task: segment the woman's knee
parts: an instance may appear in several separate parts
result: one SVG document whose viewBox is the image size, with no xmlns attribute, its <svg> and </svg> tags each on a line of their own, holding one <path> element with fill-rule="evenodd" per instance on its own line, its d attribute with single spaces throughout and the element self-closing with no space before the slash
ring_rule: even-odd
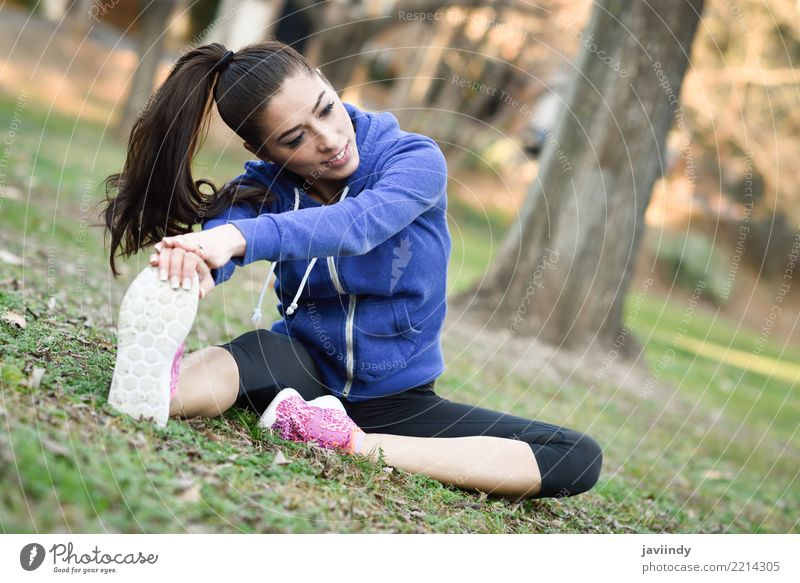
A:
<svg viewBox="0 0 800 583">
<path fill-rule="evenodd" d="M 573 496 L 587 491 L 594 487 L 599 478 L 602 466 L 602 449 L 593 438 L 585 434 L 561 427 L 555 434 L 545 439 L 538 438 L 530 443 L 539 464 L 542 479 L 540 492 L 533 498 Z"/>
<path fill-rule="evenodd" d="M 218 346 L 210 346 L 186 355 L 180 360 L 178 380 L 175 394 L 170 404 L 170 415 L 186 417 L 219 415 L 232 405 L 238 392 L 238 368 L 231 354 L 226 350 Z"/>
<path fill-rule="evenodd" d="M 568 495 L 575 495 L 592 489 L 596 484 L 599 479 L 602 467 L 603 458 L 602 449 L 595 439 L 586 434 L 573 431 L 575 437 L 575 441 L 573 446 L 575 454 L 569 454 L 574 457 L 573 472 L 576 474 L 568 488 L 570 492 Z"/>
</svg>

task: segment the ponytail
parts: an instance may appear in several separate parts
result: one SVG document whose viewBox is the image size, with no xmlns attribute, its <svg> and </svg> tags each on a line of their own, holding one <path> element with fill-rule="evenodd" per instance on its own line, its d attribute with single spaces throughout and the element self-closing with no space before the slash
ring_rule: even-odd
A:
<svg viewBox="0 0 800 583">
<path fill-rule="evenodd" d="M 189 231 L 203 200 L 198 186 L 209 181 L 193 182 L 190 165 L 200 141 L 200 134 L 207 122 L 211 91 L 216 75 L 212 74 L 213 67 L 224 52 L 220 45 L 210 45 L 189 52 L 176 63 L 165 82 L 157 90 L 144 113 L 135 122 L 130 135 L 126 160 L 122 172 L 109 176 L 104 182 L 108 205 L 105 211 L 106 226 L 111 233 L 111 251 L 110 264 L 113 275 L 118 276 L 114 260 L 118 248 L 124 256 L 130 256 L 141 248 L 156 243 L 164 237 Z M 110 195 L 113 190 L 119 191 L 115 199 L 111 199 Z"/>
<path fill-rule="evenodd" d="M 303 55 L 276 39 L 243 48 L 232 55 L 219 43 L 204 45 L 183 55 L 173 67 L 164 83 L 158 88 L 145 111 L 131 129 L 126 159 L 122 171 L 105 178 L 105 224 L 111 235 L 110 268 L 116 278 L 115 257 L 119 251 L 124 258 L 166 237 L 186 233 L 204 217 L 214 217 L 235 201 L 248 202 L 258 210 L 273 197 L 263 185 L 228 182 L 220 192 L 208 179 L 192 180 L 191 162 L 207 134 L 212 95 L 222 119 L 240 138 L 259 149 L 263 146 L 265 131 L 260 121 L 272 95 L 280 89 L 286 78 L 298 72 L 319 72 Z M 203 184 L 212 191 L 206 194 L 199 191 Z"/>
</svg>

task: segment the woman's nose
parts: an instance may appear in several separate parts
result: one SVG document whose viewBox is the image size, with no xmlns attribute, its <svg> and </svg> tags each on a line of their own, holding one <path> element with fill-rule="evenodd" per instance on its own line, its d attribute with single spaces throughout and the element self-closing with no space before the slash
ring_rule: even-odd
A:
<svg viewBox="0 0 800 583">
<path fill-rule="evenodd" d="M 321 135 L 320 140 L 320 148 L 323 153 L 328 153 L 335 154 L 338 146 L 339 142 L 338 136 L 334 133 L 327 133 Z"/>
</svg>

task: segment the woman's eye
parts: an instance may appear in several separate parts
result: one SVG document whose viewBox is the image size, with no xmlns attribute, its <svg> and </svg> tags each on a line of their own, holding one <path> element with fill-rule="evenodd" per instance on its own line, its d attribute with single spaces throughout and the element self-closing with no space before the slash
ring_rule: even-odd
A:
<svg viewBox="0 0 800 583">
<path fill-rule="evenodd" d="M 289 147 L 294 148 L 298 146 L 302 141 L 304 133 L 301 133 L 299 136 L 287 144 Z M 319 114 L 323 117 L 329 115 L 334 106 L 334 102 L 330 102 Z"/>
<path fill-rule="evenodd" d="M 299 136 L 287 144 L 291 147 L 296 147 L 302 140 L 303 134 L 302 132 Z"/>
</svg>

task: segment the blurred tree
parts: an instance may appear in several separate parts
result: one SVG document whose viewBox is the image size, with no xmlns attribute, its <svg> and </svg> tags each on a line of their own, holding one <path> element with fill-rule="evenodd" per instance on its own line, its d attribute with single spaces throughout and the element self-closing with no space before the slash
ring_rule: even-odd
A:
<svg viewBox="0 0 800 583">
<path fill-rule="evenodd" d="M 800 127 L 800 109 L 798 105 L 800 78 L 796 65 L 800 52 L 800 24 L 798 4 L 783 0 L 709 0 L 693 54 L 692 70 L 687 74 L 686 85 L 682 98 L 695 155 L 707 154 L 707 163 L 698 167 L 698 179 L 713 196 L 720 190 L 736 203 L 754 203 L 754 214 L 763 219 L 782 212 L 795 226 L 800 224 L 800 144 L 797 138 Z M 753 190 L 748 197 L 743 196 L 745 175 Z"/>
<path fill-rule="evenodd" d="M 537 336 L 542 341 L 574 349 L 593 342 L 607 348 L 622 331 L 623 302 L 644 229 L 644 215 L 654 183 L 662 171 L 665 139 L 671 125 L 704 0 L 644 4 L 622 0 L 597 0 L 586 29 L 581 36 L 583 46 L 574 69 L 566 107 L 562 108 L 554 131 L 543 152 L 539 174 L 487 277 L 474 289 L 449 298 L 454 304 L 462 303 L 489 316 L 495 326 L 510 326 L 515 333 Z M 631 74 L 622 76 L 613 64 L 621 64 Z"/>
<path fill-rule="evenodd" d="M 231 50 L 237 51 L 248 45 L 258 43 L 272 36 L 274 28 L 284 14 L 285 0 L 221 0 L 218 5 L 216 15 L 212 22 L 207 26 L 203 34 L 195 44 L 202 45 L 216 42 L 224 45 Z"/>
<path fill-rule="evenodd" d="M 312 29 L 312 20 L 302 2 L 297 2 L 297 0 L 287 0 L 284 6 L 283 11 L 278 22 L 275 24 L 274 37 L 282 42 L 290 45 L 300 53 L 305 55 L 307 50 L 306 48 Z"/>
<path fill-rule="evenodd" d="M 141 0 L 139 22 L 141 28 L 138 45 L 138 64 L 135 70 L 130 91 L 119 122 L 115 129 L 118 136 L 123 140 L 127 138 L 133 125 L 140 113 L 145 107 L 152 91 L 157 72 L 157 68 L 162 56 L 165 33 L 170 22 L 170 18 L 177 4 L 177 0 Z"/>
<path fill-rule="evenodd" d="M 311 16 L 313 33 L 308 43 L 306 56 L 314 63 L 318 65 L 330 82 L 339 90 L 346 89 L 357 66 L 366 63 L 361 54 L 365 42 L 389 27 L 398 25 L 399 13 L 433 13 L 445 5 L 463 3 L 450 0 L 408 0 L 363 2 L 359 0 L 341 0 L 328 2 L 321 5 L 317 0 L 295 0 L 295 5 L 307 7 L 307 13 Z M 463 0 L 465 4 L 476 0 Z"/>
<path fill-rule="evenodd" d="M 554 22 L 556 16 L 565 13 L 566 1 L 552 0 L 534 5 L 507 0 L 474 1 L 468 0 L 440 8 L 437 17 L 424 23 L 407 23 L 408 31 L 403 38 L 411 38 L 428 23 L 421 39 L 403 45 L 416 45 L 416 54 L 408 58 L 408 51 L 397 51 L 398 87 L 393 87 L 391 105 L 403 128 L 429 135 L 438 141 L 447 156 L 451 171 L 456 172 L 500 141 L 510 141 L 511 137 L 521 133 L 526 120 L 525 108 L 547 89 L 547 79 L 552 78 L 563 64 L 562 59 L 553 58 L 553 54 L 562 55 L 567 44 Z M 473 82 L 487 88 L 483 90 L 459 84 L 460 80 Z M 516 160 L 508 159 L 501 171 L 517 165 Z M 503 94 L 513 96 L 514 104 L 504 99 Z"/>
<path fill-rule="evenodd" d="M 189 11 L 190 25 L 190 29 L 187 36 L 193 39 L 199 39 L 209 28 L 215 24 L 221 0 L 190 0 Z"/>
</svg>

